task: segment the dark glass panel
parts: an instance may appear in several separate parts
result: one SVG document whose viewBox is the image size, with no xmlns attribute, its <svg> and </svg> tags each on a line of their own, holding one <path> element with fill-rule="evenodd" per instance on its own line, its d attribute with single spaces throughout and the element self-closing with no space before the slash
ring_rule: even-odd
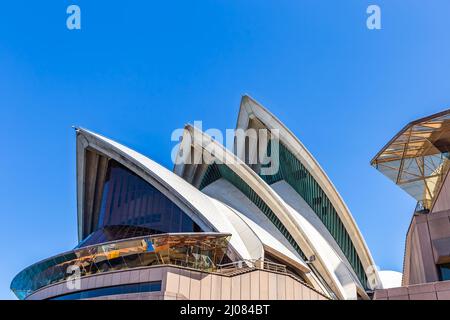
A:
<svg viewBox="0 0 450 320">
<path fill-rule="evenodd" d="M 439 266 L 438 264 L 439 270 L 440 281 L 445 281 L 450 280 L 450 264 L 440 264 Z"/>
<path fill-rule="evenodd" d="M 157 281 L 153 282 L 141 283 L 115 286 L 94 289 L 62 295 L 49 300 L 72 300 L 85 299 L 112 295 L 123 294 L 137 293 L 148 292 L 156 292 L 161 291 L 161 281 Z"/>
<path fill-rule="evenodd" d="M 201 231 L 198 225 L 168 198 L 153 186 L 125 167 L 114 160 L 110 160 L 108 166 L 99 214 L 98 223 L 96 230 L 81 242 L 78 247 L 99 243 L 121 239 L 133 236 L 133 233 L 139 233 L 136 229 L 131 231 L 121 230 L 117 230 L 125 226 L 137 226 L 147 228 L 140 234 L 134 236 L 139 236 L 153 234 L 183 232 L 194 232 Z"/>
</svg>

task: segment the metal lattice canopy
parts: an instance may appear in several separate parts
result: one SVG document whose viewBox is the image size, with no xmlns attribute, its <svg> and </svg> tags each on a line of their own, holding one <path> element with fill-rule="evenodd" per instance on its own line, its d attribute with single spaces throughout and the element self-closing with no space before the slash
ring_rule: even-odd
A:
<svg viewBox="0 0 450 320">
<path fill-rule="evenodd" d="M 371 165 L 393 181 L 422 204 L 423 208 L 430 209 L 436 194 L 439 190 L 442 182 L 448 170 L 449 165 L 450 137 L 450 109 L 412 122 L 402 129 L 371 161 Z"/>
</svg>

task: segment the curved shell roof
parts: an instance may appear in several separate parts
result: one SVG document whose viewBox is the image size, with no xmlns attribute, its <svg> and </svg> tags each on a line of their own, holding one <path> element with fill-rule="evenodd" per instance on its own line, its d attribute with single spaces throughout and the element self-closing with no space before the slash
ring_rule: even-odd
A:
<svg viewBox="0 0 450 320">
<path fill-rule="evenodd" d="M 310 270 L 305 263 L 286 249 L 277 239 L 267 236 L 266 232 L 260 228 L 255 228 L 250 222 L 245 220 L 240 213 L 223 203 L 206 195 L 174 173 L 143 155 L 129 148 L 103 136 L 84 129 L 77 129 L 77 139 L 83 140 L 83 148 L 78 148 L 78 153 L 82 153 L 84 149 L 88 148 L 96 150 L 121 163 L 166 194 L 174 196 L 192 210 L 185 212 L 195 221 L 206 229 L 233 234 L 229 243 L 241 258 L 251 260 L 263 258 L 263 245 L 268 246 L 290 259 L 300 269 L 306 272 Z M 78 195 L 83 194 L 83 171 L 82 167 L 83 157 L 79 156 L 78 175 L 79 186 Z M 80 220 L 88 218 L 81 210 L 78 215 Z M 77 207 L 83 208 L 80 202 Z M 81 196 L 78 201 L 83 201 Z"/>
<path fill-rule="evenodd" d="M 313 177 L 330 200 L 345 228 L 355 248 L 365 270 L 373 270 L 374 262 L 370 252 L 360 231 L 356 223 L 347 206 L 331 181 L 319 164 L 313 156 L 293 133 L 278 119 L 269 111 L 256 101 L 245 94 L 242 98 L 237 124 L 237 129 L 241 129 L 246 130 L 249 126 L 250 119 L 257 119 L 266 128 L 270 130 L 276 129 L 279 130 L 279 139 L 289 150 L 305 167 Z M 378 275 L 376 274 L 378 280 Z"/>
<path fill-rule="evenodd" d="M 318 289 L 345 299 L 356 298 L 356 293 L 366 298 L 365 285 L 350 264 L 340 247 L 312 209 L 296 191 L 284 180 L 269 184 L 255 171 L 256 167 L 251 167 L 212 138 L 192 126 L 187 125 L 181 142 L 174 173 L 139 153 L 105 137 L 84 129 L 77 129 L 78 214 L 80 239 L 86 234 L 85 221 L 93 218 L 83 210 L 85 191 L 85 152 L 92 149 L 119 162 L 151 184 L 177 204 L 205 231 L 226 232 L 232 234 L 230 244 L 236 255 L 242 259 L 263 259 L 265 250 L 274 251 L 286 261 L 308 274 L 309 281 Z M 329 199 L 351 242 L 364 270 L 374 270 L 373 260 L 361 234 L 346 205 L 321 167 L 299 140 L 273 115 L 250 97 L 243 96 L 236 129 L 245 130 L 255 124 L 272 132 L 278 131 L 280 141 L 307 170 Z M 208 186 L 221 181 L 209 182 L 203 193 L 199 188 L 211 163 L 219 163 L 225 167 L 253 193 L 251 201 L 262 201 L 271 214 L 260 212 L 261 207 L 255 209 L 256 214 L 265 218 L 274 217 L 269 224 L 276 224 L 277 228 L 259 222 L 249 216 L 243 208 L 236 205 L 237 199 L 230 196 L 220 196 L 220 186 L 215 191 Z M 207 155 L 209 163 L 186 163 L 187 157 Z M 230 184 L 238 193 L 243 191 L 235 185 Z M 187 151 L 183 148 L 187 142 L 189 147 Z M 375 278 L 379 280 L 378 275 L 375 270 Z M 240 150 L 235 150 L 237 154 L 241 155 Z M 244 198 L 250 194 L 242 194 Z M 184 139 L 189 135 L 189 140 Z"/>
<path fill-rule="evenodd" d="M 199 130 L 187 124 L 183 141 L 187 139 L 192 143 L 191 153 L 203 148 L 203 156 L 210 156 L 217 159 L 227 166 L 249 185 L 273 211 L 305 253 L 309 256 L 314 256 L 316 260 L 314 265 L 321 277 L 324 277 L 327 284 L 339 298 L 349 299 L 356 298 L 357 291 L 364 295 L 362 287 L 357 278 L 352 272 L 350 267 L 344 267 L 344 261 L 336 251 L 317 229 L 301 216 L 290 206 L 263 180 L 248 166 L 241 160 L 221 145 Z M 195 171 L 203 170 L 201 165 L 187 164 L 178 159 L 174 171 L 192 183 L 196 175 Z M 189 156 L 184 148 L 179 156 L 186 160 Z M 210 195 L 224 199 L 219 195 L 206 192 Z M 281 234 L 272 234 L 274 238 Z M 292 247 L 288 249 L 293 251 Z"/>
</svg>

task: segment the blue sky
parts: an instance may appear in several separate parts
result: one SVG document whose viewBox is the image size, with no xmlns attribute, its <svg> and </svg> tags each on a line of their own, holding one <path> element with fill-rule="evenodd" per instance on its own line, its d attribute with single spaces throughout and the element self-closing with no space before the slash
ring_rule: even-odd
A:
<svg viewBox="0 0 450 320">
<path fill-rule="evenodd" d="M 71 125 L 83 126 L 126 144 L 170 168 L 171 131 L 195 120 L 203 120 L 203 128 L 234 128 L 241 95 L 246 92 L 265 105 L 293 131 L 313 154 L 331 178 L 352 212 L 378 265 L 383 269 L 401 271 L 405 234 L 416 202 L 369 165 L 369 161 L 383 145 L 409 121 L 448 108 L 450 97 L 450 25 L 448 0 L 419 1 L 405 0 L 287 1 L 231 0 L 177 1 L 132 1 L 122 2 L 77 0 L 69 1 L 28 1 L 3 2 L 0 11 L 0 160 L 0 249 L 2 256 L 0 270 L 0 298 L 14 298 L 8 287 L 14 275 L 25 267 L 41 259 L 74 247 L 76 242 L 75 135 Z M 66 27 L 66 7 L 73 3 L 79 5 L 82 12 L 82 31 L 69 31 Z M 369 31 L 366 27 L 366 9 L 369 4 L 378 4 L 382 11 L 382 30 Z"/>
</svg>

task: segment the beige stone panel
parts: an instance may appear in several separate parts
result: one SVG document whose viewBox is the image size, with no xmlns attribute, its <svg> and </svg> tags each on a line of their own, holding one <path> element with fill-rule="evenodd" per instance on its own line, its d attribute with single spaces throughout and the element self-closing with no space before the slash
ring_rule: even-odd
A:
<svg viewBox="0 0 450 320">
<path fill-rule="evenodd" d="M 286 298 L 286 277 L 285 275 L 277 274 L 277 299 L 281 300 L 285 300 Z"/>
<path fill-rule="evenodd" d="M 103 275 L 103 286 L 111 286 L 112 284 L 113 278 L 113 274 L 110 273 L 108 274 Z"/>
<path fill-rule="evenodd" d="M 272 273 L 268 273 L 268 284 L 269 300 L 276 300 L 278 296 L 277 285 L 277 274 Z"/>
<path fill-rule="evenodd" d="M 130 283 L 130 272 L 120 272 L 118 273 L 120 276 L 120 282 L 121 284 L 125 284 Z M 137 282 L 139 282 L 138 280 Z"/>
<path fill-rule="evenodd" d="M 71 290 L 67 288 L 66 283 L 67 282 L 63 282 L 63 283 L 56 285 L 50 286 L 46 288 L 38 290 L 39 291 L 35 292 L 27 297 L 26 300 L 39 300 L 48 299 L 46 298 L 57 296 L 68 293 L 72 293 L 74 291 L 78 291 L 77 289 Z"/>
<path fill-rule="evenodd" d="M 319 300 L 318 295 L 318 293 L 313 290 L 310 290 L 310 300 Z"/>
<path fill-rule="evenodd" d="M 433 283 L 427 283 L 429 284 L 413 285 L 408 287 L 408 291 L 410 295 L 416 294 L 423 293 L 435 292 L 435 287 Z"/>
<path fill-rule="evenodd" d="M 87 289 L 91 289 L 95 288 L 95 277 L 91 276 L 86 279 L 87 281 Z"/>
<path fill-rule="evenodd" d="M 180 277 L 177 271 L 179 270 L 169 269 L 166 276 L 166 283 L 164 292 L 169 293 L 177 293 L 179 290 L 179 285 Z"/>
<path fill-rule="evenodd" d="M 70 290 L 66 287 L 68 286 L 64 283 L 65 284 L 60 284 L 55 286 L 51 288 L 48 289 L 51 289 L 47 292 L 41 291 L 47 296 L 53 295 L 56 296 L 64 294 L 68 292 Z"/>
<path fill-rule="evenodd" d="M 241 276 L 239 275 L 240 276 L 235 276 L 231 278 L 231 299 L 234 300 L 239 300 L 241 296 Z"/>
<path fill-rule="evenodd" d="M 112 281 L 111 285 L 120 285 L 121 283 L 121 272 L 116 272 L 112 274 Z"/>
<path fill-rule="evenodd" d="M 258 300 L 260 297 L 260 271 L 254 271 L 250 273 L 250 299 L 253 300 Z"/>
<path fill-rule="evenodd" d="M 294 298 L 294 281 L 292 278 L 288 277 L 286 277 L 286 297 L 284 297 L 288 300 L 293 300 Z"/>
<path fill-rule="evenodd" d="M 427 292 L 429 293 L 424 293 L 410 294 L 409 297 L 410 300 L 437 300 L 437 296 L 435 292 Z"/>
<path fill-rule="evenodd" d="M 190 295 L 190 271 L 188 270 L 180 269 L 179 272 L 179 284 L 178 293 L 183 296 L 187 299 Z"/>
<path fill-rule="evenodd" d="M 438 300 L 450 300 L 450 291 L 439 291 L 438 293 L 437 291 L 437 296 Z"/>
<path fill-rule="evenodd" d="M 437 282 L 434 284 L 436 292 L 437 291 L 450 291 L 450 281 L 440 281 L 442 282 Z"/>
<path fill-rule="evenodd" d="M 328 300 L 326 297 L 320 294 L 318 294 L 318 299 L 321 300 Z"/>
<path fill-rule="evenodd" d="M 139 272 L 139 282 L 147 282 L 149 278 L 150 273 L 150 269 L 141 269 Z"/>
<path fill-rule="evenodd" d="M 392 288 L 388 289 L 388 296 L 389 298 L 397 296 L 402 296 L 410 294 L 408 292 L 408 291 L 407 287 L 399 287 L 397 288 Z"/>
<path fill-rule="evenodd" d="M 378 289 L 380 290 L 376 290 L 374 294 L 374 300 L 380 300 L 388 297 L 388 293 L 386 292 L 389 290 L 383 289 Z"/>
<path fill-rule="evenodd" d="M 208 275 L 203 275 L 201 281 L 200 280 L 201 286 L 200 299 L 205 300 L 210 300 L 211 298 L 211 293 L 212 275 L 210 274 L 206 274 Z"/>
<path fill-rule="evenodd" d="M 294 299 L 297 300 L 303 300 L 303 298 L 302 289 L 303 285 L 296 281 L 295 280 L 293 284 L 294 294 Z"/>
<path fill-rule="evenodd" d="M 165 273 L 167 268 L 163 268 L 157 267 L 159 268 L 152 268 L 148 269 L 150 270 L 148 281 L 157 281 L 162 280 L 163 276 L 163 273 Z"/>
<path fill-rule="evenodd" d="M 46 290 L 41 290 L 39 291 L 34 293 L 27 297 L 26 300 L 41 300 L 46 298 L 47 297 L 51 295 L 51 292 L 49 292 Z"/>
<path fill-rule="evenodd" d="M 302 292 L 302 299 L 305 300 L 310 300 L 311 298 L 311 289 L 310 289 L 306 286 L 301 286 Z"/>
<path fill-rule="evenodd" d="M 224 276 L 223 278 L 222 276 L 221 287 L 221 299 L 223 300 L 227 300 L 231 299 L 231 278 Z"/>
<path fill-rule="evenodd" d="M 409 295 L 400 295 L 398 296 L 390 297 L 387 299 L 392 300 L 409 300 Z"/>
<path fill-rule="evenodd" d="M 414 227 L 414 231 L 411 240 L 411 251 L 410 276 L 408 284 L 418 284 L 426 282 L 425 272 L 424 261 L 420 244 L 421 241 L 416 227 Z"/>
<path fill-rule="evenodd" d="M 128 273 L 130 274 L 129 282 L 126 283 L 138 283 L 139 281 L 139 276 L 140 270 L 134 270 Z"/>
<path fill-rule="evenodd" d="M 244 300 L 250 300 L 251 296 L 251 290 L 250 277 L 250 273 L 246 273 L 241 275 L 241 298 L 239 299 Z"/>
<path fill-rule="evenodd" d="M 104 285 L 104 281 L 105 277 L 101 276 L 96 276 L 95 279 L 95 287 L 103 287 Z"/>
<path fill-rule="evenodd" d="M 437 239 L 445 238 L 450 236 L 450 221 L 447 215 L 446 216 L 435 219 L 430 219 L 428 222 L 429 226 L 430 234 L 432 240 Z"/>
<path fill-rule="evenodd" d="M 265 300 L 269 299 L 269 295 L 268 274 L 269 273 L 261 271 L 259 272 L 260 276 L 260 299 Z"/>
<path fill-rule="evenodd" d="M 420 248 L 421 252 L 424 262 L 424 270 L 426 282 L 438 281 L 438 277 L 436 268 L 434 262 L 434 258 L 432 253 L 432 249 L 431 240 L 429 236 L 428 226 L 425 222 L 417 225 L 418 232 L 420 236 Z"/>
<path fill-rule="evenodd" d="M 198 300 L 200 299 L 200 295 L 201 285 L 200 283 L 201 279 L 200 274 L 197 272 L 191 271 L 190 291 L 190 294 L 189 299 L 194 300 Z"/>
<path fill-rule="evenodd" d="M 141 295 L 141 299 L 144 300 L 157 300 L 161 299 L 161 295 L 162 296 L 160 292 L 147 292 L 149 293 L 144 293 Z"/>
<path fill-rule="evenodd" d="M 221 289 L 222 283 L 222 276 L 217 275 L 213 274 L 211 280 L 211 299 L 214 300 L 220 300 L 221 298 L 221 293 L 222 287 Z"/>
<path fill-rule="evenodd" d="M 47 290 L 40 291 L 42 292 L 42 299 L 49 298 L 47 297 L 54 296 L 58 296 L 63 294 L 70 293 L 71 290 L 69 290 L 66 283 L 62 283 L 51 287 Z"/>
</svg>

